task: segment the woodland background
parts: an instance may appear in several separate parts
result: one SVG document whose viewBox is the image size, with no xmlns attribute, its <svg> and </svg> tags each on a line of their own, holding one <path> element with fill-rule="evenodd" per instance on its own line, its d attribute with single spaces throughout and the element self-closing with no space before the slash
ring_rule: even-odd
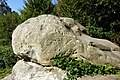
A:
<svg viewBox="0 0 120 80">
<path fill-rule="evenodd" d="M 73 18 L 87 28 L 87 34 L 93 37 L 105 39 L 109 40 L 120 46 L 120 1 L 118 0 L 58 0 L 57 3 L 54 4 L 50 1 L 52 0 L 27 0 L 24 2 L 24 6 L 25 5 L 23 10 L 19 10 L 20 12 L 20 14 L 19 14 L 11 9 L 7 3 L 7 1 L 5 0 L 1 0 L 0 5 L 0 79 L 7 75 L 7 74 L 11 73 L 11 69 L 18 59 L 17 56 L 15 56 L 12 50 L 11 43 L 11 36 L 14 29 L 20 24 L 29 18 L 44 14 L 50 14 L 55 15 L 61 17 L 68 17 Z"/>
</svg>

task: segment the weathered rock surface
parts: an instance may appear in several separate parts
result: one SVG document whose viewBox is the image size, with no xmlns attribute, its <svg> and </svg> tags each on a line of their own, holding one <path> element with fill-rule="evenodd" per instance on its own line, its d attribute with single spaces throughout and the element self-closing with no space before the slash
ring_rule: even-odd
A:
<svg viewBox="0 0 120 80">
<path fill-rule="evenodd" d="M 108 40 L 100 39 L 93 38 L 83 33 L 85 33 L 87 29 L 74 20 L 70 18 L 59 18 L 55 16 L 51 15 L 42 15 L 34 18 L 31 18 L 26 21 L 17 27 L 14 31 L 12 37 L 12 45 L 14 53 L 18 55 L 26 60 L 31 61 L 42 64 L 43 65 L 50 65 L 51 63 L 51 58 L 52 58 L 61 53 L 65 53 L 66 54 L 70 52 L 71 50 L 74 51 L 73 57 L 74 56 L 80 58 L 78 59 L 83 59 L 89 61 L 93 63 L 100 64 L 108 64 L 114 66 L 120 67 L 120 50 L 119 46 L 116 45 Z"/>
<path fill-rule="evenodd" d="M 12 70 L 12 74 L 11 74 L 3 79 L 4 80 L 64 80 L 62 79 L 67 78 L 67 76 L 66 71 L 64 71 L 59 68 L 55 67 L 44 67 L 38 64 L 30 62 L 26 62 L 26 61 L 21 60 L 19 61 L 15 64 L 15 65 Z M 103 76 L 97 75 L 93 77 L 91 76 L 86 76 L 88 75 L 81 77 L 77 78 L 77 80 L 120 80 L 120 75 L 105 75 Z"/>
<path fill-rule="evenodd" d="M 44 67 L 31 62 L 26 62 L 22 60 L 20 60 L 20 62 L 19 60 L 13 68 L 12 72 L 13 73 L 4 79 L 5 80 L 62 80 L 66 77 L 67 77 L 66 73 L 64 73 L 66 72 L 56 67 Z"/>
</svg>

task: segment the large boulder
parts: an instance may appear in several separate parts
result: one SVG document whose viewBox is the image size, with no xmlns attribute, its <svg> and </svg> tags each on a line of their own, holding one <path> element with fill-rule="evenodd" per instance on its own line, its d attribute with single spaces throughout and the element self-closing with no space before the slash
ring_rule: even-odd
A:
<svg viewBox="0 0 120 80">
<path fill-rule="evenodd" d="M 93 38 L 85 34 L 86 32 L 86 28 L 81 25 L 73 19 L 71 18 L 63 18 L 65 17 L 60 18 L 52 15 L 43 15 L 33 18 L 31 18 L 19 25 L 14 31 L 12 35 L 12 45 L 14 53 L 25 60 L 34 62 L 38 63 L 42 65 L 50 65 L 52 64 L 52 60 L 51 59 L 55 57 L 57 55 L 62 53 L 67 54 L 69 54 L 71 50 L 72 51 L 74 52 L 70 55 L 79 59 L 83 59 L 88 61 L 92 63 L 101 64 L 106 64 L 114 66 L 120 67 L 120 50 L 119 46 L 116 45 L 108 40 L 102 39 Z"/>
</svg>

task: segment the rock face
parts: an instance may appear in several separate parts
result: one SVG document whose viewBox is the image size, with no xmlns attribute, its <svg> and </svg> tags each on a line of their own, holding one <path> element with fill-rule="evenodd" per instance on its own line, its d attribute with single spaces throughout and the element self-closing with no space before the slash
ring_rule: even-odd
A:
<svg viewBox="0 0 120 80">
<path fill-rule="evenodd" d="M 64 73 L 66 72 L 56 67 L 44 67 L 34 63 L 30 62 L 26 62 L 22 60 L 21 60 L 17 62 L 15 66 L 14 66 L 12 71 L 12 75 L 9 76 L 4 79 L 5 80 L 62 80 L 66 77 L 67 77 L 66 73 Z"/>
<path fill-rule="evenodd" d="M 83 59 L 93 63 L 100 64 L 106 64 L 114 66 L 120 67 L 120 47 L 111 42 L 107 40 L 101 39 L 93 38 L 85 34 L 86 32 L 86 28 L 81 25 L 77 22 L 71 18 L 63 18 L 65 17 L 59 18 L 58 17 L 51 15 L 42 15 L 34 18 L 31 18 L 26 21 L 17 27 L 14 31 L 12 37 L 12 45 L 14 53 L 24 59 L 28 61 L 32 61 L 38 63 L 42 65 L 51 65 L 52 63 L 51 58 L 55 57 L 57 55 L 62 53 L 67 54 L 71 51 L 71 50 L 75 52 L 71 55 L 78 58 L 79 59 Z"/>
<path fill-rule="evenodd" d="M 111 65 L 116 67 L 120 67 L 120 47 L 111 42 L 107 40 L 101 39 L 93 38 L 87 35 L 86 36 L 87 31 L 85 27 L 84 27 L 73 19 L 71 18 L 60 17 L 59 19 L 58 17 L 51 15 L 42 15 L 37 17 L 28 19 L 28 20 L 18 26 L 17 27 L 14 31 L 12 35 L 12 45 L 14 53 L 19 57 L 23 59 L 23 60 L 18 61 L 13 68 L 12 73 L 12 74 L 5 78 L 3 79 L 6 80 L 62 80 L 67 77 L 67 73 L 59 68 L 55 67 L 52 67 L 52 58 L 59 54 L 68 54 L 72 51 L 71 57 L 77 57 L 78 61 L 80 59 L 86 60 L 92 63 L 99 64 L 106 64 Z M 95 77 L 85 76 L 76 80 L 120 80 L 120 76 L 118 75 L 108 75 L 106 76 L 93 76 Z M 45 67 L 45 66 L 49 66 L 50 67 Z"/>
</svg>

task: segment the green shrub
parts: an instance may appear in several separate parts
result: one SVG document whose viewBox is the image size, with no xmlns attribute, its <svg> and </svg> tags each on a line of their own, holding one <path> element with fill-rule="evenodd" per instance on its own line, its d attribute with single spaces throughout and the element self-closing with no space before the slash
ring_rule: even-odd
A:
<svg viewBox="0 0 120 80">
<path fill-rule="evenodd" d="M 21 23 L 21 20 L 19 15 L 17 14 L 19 13 L 13 12 L 9 12 L 5 15 L 0 15 L 0 68 L 12 67 L 15 63 L 17 59 L 13 53 L 11 45 L 11 39 L 13 30 L 15 29 L 17 25 Z"/>
<path fill-rule="evenodd" d="M 16 26 L 18 26 L 21 22 L 20 16 L 18 15 L 18 13 L 15 12 L 12 12 L 10 13 L 9 11 L 6 15 L 0 15 L 0 39 L 3 39 L 6 40 L 8 43 L 11 43 L 12 32 L 13 32 L 13 30 L 16 28 Z M 7 40 L 8 40 L 8 41 Z M 10 41 L 10 42 L 9 41 Z"/>
<path fill-rule="evenodd" d="M 42 14 L 49 14 L 53 13 L 53 5 L 51 1 L 52 0 L 26 0 L 25 2 L 24 0 L 24 5 L 25 5 L 23 10 L 20 10 L 21 14 L 22 21 L 24 21 L 32 17 L 35 17 Z"/>
<path fill-rule="evenodd" d="M 120 32 L 118 33 L 116 33 L 111 39 L 111 41 L 115 43 L 119 46 L 120 46 Z"/>
<path fill-rule="evenodd" d="M 17 61 L 17 57 L 15 55 L 12 50 L 12 47 L 7 45 L 5 46 L 0 46 L 0 68 L 12 67 L 16 62 Z"/>
<path fill-rule="evenodd" d="M 3 15 L 4 14 L 0 14 L 0 79 L 4 77 L 10 73 L 11 71 L 11 69 L 16 62 L 17 61 L 17 57 L 15 55 L 12 50 L 11 43 L 12 33 L 14 29 L 15 29 L 17 25 L 21 23 L 21 20 L 19 15 L 17 14 L 19 13 L 13 12 L 7 12 L 7 13 Z"/>
<path fill-rule="evenodd" d="M 3 45 L 5 46 L 0 46 L 0 79 L 1 79 L 10 74 L 12 70 L 11 70 L 13 66 L 17 61 L 18 58 L 16 57 L 12 50 L 12 47 L 7 45 Z"/>
<path fill-rule="evenodd" d="M 99 65 L 92 64 L 88 62 L 82 60 L 80 61 L 74 59 L 76 58 L 72 58 L 68 56 L 70 55 L 57 55 L 54 59 L 53 57 L 54 62 L 54 66 L 56 66 L 60 68 L 62 68 L 62 69 L 67 71 L 68 79 L 64 79 L 67 80 L 76 80 L 77 77 L 82 77 L 80 76 L 88 75 L 93 76 L 99 74 L 99 75 L 110 74 L 120 74 L 120 69 L 119 68 L 115 68 L 111 66 Z"/>
<path fill-rule="evenodd" d="M 89 34 L 93 36 L 93 37 L 109 39 L 110 40 L 111 35 L 120 31 L 120 2 L 117 0 L 58 0 L 58 4 L 57 4 L 55 9 L 56 15 L 64 17 L 70 17 L 75 19 L 79 22 L 84 26 L 89 26 Z M 94 31 L 92 30 L 94 27 Z"/>
<path fill-rule="evenodd" d="M 12 71 L 11 68 L 6 68 L 4 69 L 0 68 L 0 80 L 4 78 L 4 77 L 9 75 L 11 72 Z"/>
<path fill-rule="evenodd" d="M 114 32 L 112 31 L 104 32 L 103 28 L 101 27 L 87 26 L 88 34 L 89 35 L 92 37 L 98 38 L 111 40 L 111 38 L 114 34 Z"/>
</svg>

